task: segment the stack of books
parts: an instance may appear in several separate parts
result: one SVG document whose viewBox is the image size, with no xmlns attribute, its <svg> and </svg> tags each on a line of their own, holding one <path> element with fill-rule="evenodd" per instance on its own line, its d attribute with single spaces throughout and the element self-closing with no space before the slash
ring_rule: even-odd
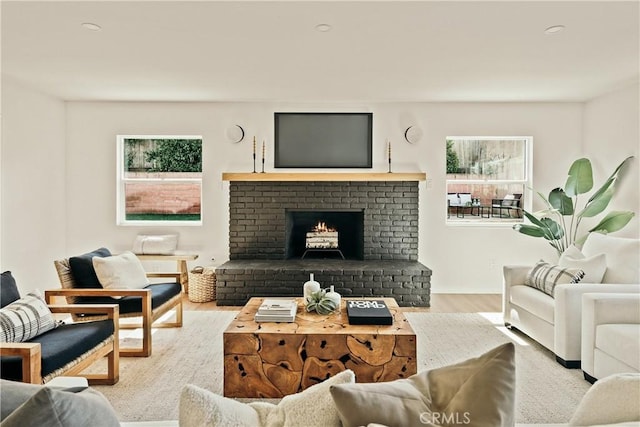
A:
<svg viewBox="0 0 640 427">
<path fill-rule="evenodd" d="M 255 314 L 254 319 L 257 322 L 294 322 L 297 310 L 297 304 L 296 300 L 270 299 L 265 299 L 260 306 Z"/>
<path fill-rule="evenodd" d="M 356 325 L 393 325 L 393 318 L 388 308 L 383 300 L 347 300 L 347 312 L 349 324 Z"/>
</svg>

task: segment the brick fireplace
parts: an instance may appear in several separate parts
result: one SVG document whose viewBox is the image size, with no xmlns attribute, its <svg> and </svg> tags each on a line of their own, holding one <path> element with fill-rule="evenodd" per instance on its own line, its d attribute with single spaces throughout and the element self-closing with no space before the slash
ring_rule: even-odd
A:
<svg viewBox="0 0 640 427">
<path fill-rule="evenodd" d="M 401 306 L 428 306 L 431 270 L 418 262 L 418 180 L 350 181 L 272 181 L 266 180 L 254 181 L 231 180 L 229 188 L 229 261 L 216 269 L 217 277 L 217 300 L 220 305 L 242 305 L 252 296 L 301 296 L 302 286 L 312 272 L 324 288 L 333 285 L 343 296 L 381 296 L 394 297 Z M 304 255 L 304 233 L 319 218 L 335 227 L 340 235 L 340 250 L 345 260 L 334 251 L 311 251 Z"/>
</svg>

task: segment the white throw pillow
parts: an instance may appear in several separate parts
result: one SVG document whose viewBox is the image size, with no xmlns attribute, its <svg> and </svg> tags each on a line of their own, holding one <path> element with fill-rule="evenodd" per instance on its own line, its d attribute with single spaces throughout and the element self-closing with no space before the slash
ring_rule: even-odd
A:
<svg viewBox="0 0 640 427">
<path fill-rule="evenodd" d="M 138 235 L 135 240 L 133 246 L 133 252 L 137 254 L 148 254 L 169 255 L 174 254 L 177 248 L 178 240 L 178 235 L 172 234 L 168 235 Z"/>
<path fill-rule="evenodd" d="M 582 270 L 585 275 L 581 282 L 582 283 L 601 283 L 604 275 L 607 269 L 607 261 L 606 254 L 602 253 L 587 258 L 575 245 L 570 245 L 561 255 L 559 259 L 558 266 L 565 268 L 577 268 Z"/>
<path fill-rule="evenodd" d="M 640 239 L 636 239 L 615 237 L 599 233 L 591 232 L 588 237 L 582 248 L 582 253 L 588 258 L 601 253 L 606 254 L 607 260 L 607 269 L 603 278 L 602 283 L 624 284 L 635 284 L 640 283 Z"/>
<path fill-rule="evenodd" d="M 106 289 L 142 289 L 149 285 L 149 281 L 142 265 L 140 261 L 135 254 L 127 251 L 119 255 L 107 257 L 94 257 L 92 261 L 96 274 L 101 285 Z"/>
<path fill-rule="evenodd" d="M 636 422 L 640 421 L 640 384 L 640 374 L 635 373 L 616 374 L 598 380 L 585 394 L 569 422 L 569 426 L 581 426 L 606 425 L 616 423 Z"/>
<path fill-rule="evenodd" d="M 179 426 L 184 427 L 232 426 L 261 427 L 295 427 L 299 426 L 314 427 L 339 426 L 340 422 L 339 414 L 329 390 L 331 385 L 355 383 L 355 374 L 350 370 L 345 370 L 324 381 L 296 394 L 286 396 L 276 405 L 265 402 L 254 402 L 246 404 L 213 393 L 193 385 L 186 385 L 181 393 L 179 408 Z"/>
</svg>

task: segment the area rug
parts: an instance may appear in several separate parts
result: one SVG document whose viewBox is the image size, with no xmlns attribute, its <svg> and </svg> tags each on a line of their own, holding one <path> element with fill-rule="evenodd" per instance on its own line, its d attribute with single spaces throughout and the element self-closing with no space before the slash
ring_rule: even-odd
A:
<svg viewBox="0 0 640 427">
<path fill-rule="evenodd" d="M 431 369 L 475 357 L 504 342 L 513 341 L 516 345 L 517 423 L 566 423 L 589 386 L 582 378 L 580 370 L 568 370 L 556 363 L 553 354 L 522 335 L 513 334 L 502 327 L 497 313 L 420 313 L 410 312 L 405 314 L 417 334 L 418 370 Z M 153 356 L 146 358 L 120 358 L 120 382 L 113 386 L 96 386 L 111 402 L 122 421 L 137 421 L 177 419 L 179 398 L 182 387 L 189 382 L 221 395 L 223 389 L 222 332 L 237 313 L 232 311 L 189 311 L 184 313 L 184 327 L 153 330 Z"/>
</svg>

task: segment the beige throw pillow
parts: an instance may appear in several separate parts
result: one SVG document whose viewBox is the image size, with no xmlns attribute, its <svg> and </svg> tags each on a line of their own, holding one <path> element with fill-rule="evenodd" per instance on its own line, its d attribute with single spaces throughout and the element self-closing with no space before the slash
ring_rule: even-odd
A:
<svg viewBox="0 0 640 427">
<path fill-rule="evenodd" d="M 604 253 L 597 254 L 587 258 L 575 245 L 570 245 L 561 255 L 558 262 L 558 265 L 563 268 L 576 268 L 581 270 L 585 273 L 581 283 L 601 283 L 604 275 L 607 269 L 607 259 Z"/>
<path fill-rule="evenodd" d="M 332 386 L 330 390 L 338 410 L 343 427 L 353 427 L 376 423 L 391 426 L 435 426 L 472 425 L 476 427 L 489 427 L 515 425 L 515 348 L 513 343 L 506 343 L 480 356 L 454 365 L 422 372 L 405 379 L 382 383 L 359 383 Z"/>
<path fill-rule="evenodd" d="M 599 380 L 589 389 L 582 399 L 569 422 L 569 426 L 587 426 L 628 422 L 640 422 L 640 374 L 636 373 L 612 375 Z"/>
<path fill-rule="evenodd" d="M 180 400 L 179 413 L 179 423 L 181 427 L 212 427 L 216 426 L 259 427 L 317 427 L 336 426 L 340 425 L 340 416 L 329 391 L 330 386 L 341 384 L 354 383 L 355 376 L 352 370 L 345 370 L 299 393 L 286 396 L 276 405 L 265 402 L 254 402 L 247 404 L 215 394 L 193 385 L 188 385 L 183 389 Z"/>
<path fill-rule="evenodd" d="M 140 260 L 132 253 L 127 251 L 119 255 L 101 258 L 102 257 L 93 257 L 92 262 L 98 279 L 103 288 L 108 289 L 142 289 L 150 284 Z"/>
</svg>

